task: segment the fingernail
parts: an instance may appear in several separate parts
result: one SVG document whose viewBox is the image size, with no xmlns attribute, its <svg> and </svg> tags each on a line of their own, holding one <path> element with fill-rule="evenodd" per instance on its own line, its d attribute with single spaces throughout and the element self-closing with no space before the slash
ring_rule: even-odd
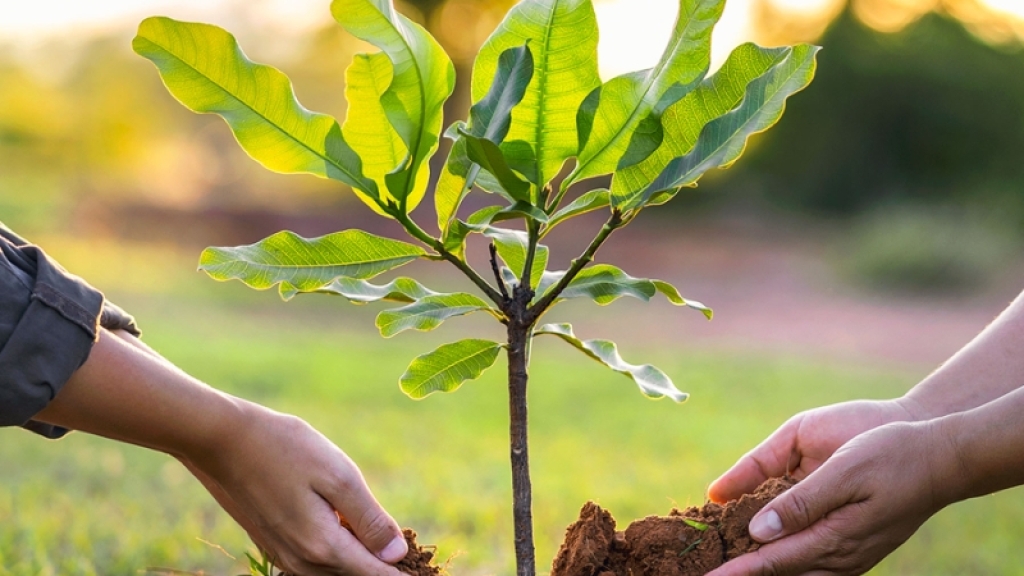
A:
<svg viewBox="0 0 1024 576">
<path fill-rule="evenodd" d="M 381 551 L 376 555 L 383 561 L 389 563 L 394 563 L 403 559 L 408 554 L 408 546 L 404 537 L 398 537 L 393 540 Z"/>
<path fill-rule="evenodd" d="M 773 510 L 768 510 L 757 515 L 751 522 L 749 526 L 749 532 L 754 539 L 763 542 L 769 542 L 779 537 L 782 532 L 782 524 L 780 516 Z"/>
</svg>

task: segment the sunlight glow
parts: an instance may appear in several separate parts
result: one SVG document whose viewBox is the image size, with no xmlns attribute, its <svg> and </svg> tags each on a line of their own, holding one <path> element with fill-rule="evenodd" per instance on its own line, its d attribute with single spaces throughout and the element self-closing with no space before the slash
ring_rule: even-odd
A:
<svg viewBox="0 0 1024 576">
<path fill-rule="evenodd" d="M 667 46 L 678 11 L 678 0 L 644 0 L 641 10 L 636 0 L 597 0 L 595 4 L 601 35 L 599 50 L 600 73 L 605 80 L 629 72 L 654 67 Z M 714 32 L 712 53 L 713 69 L 720 65 L 734 47 L 752 38 L 752 22 L 750 16 L 750 0 L 729 0 L 722 19 Z"/>
<path fill-rule="evenodd" d="M 818 12 L 824 10 L 829 9 L 835 0 L 771 0 L 771 4 L 781 11 L 788 12 Z"/>
<path fill-rule="evenodd" d="M 139 21 L 148 16 L 160 14 L 184 20 L 209 22 L 227 26 L 244 22 L 279 30 L 302 31 L 331 20 L 326 0 L 104 0 L 93 2 L 84 2 L 80 0 L 46 0 L 12 1 L 2 0 L 0 4 L 0 42 L 9 42 L 35 44 L 53 38 L 76 38 L 93 36 L 126 29 L 133 30 Z"/>
<path fill-rule="evenodd" d="M 329 22 L 328 0 L 101 0 L 90 2 L 79 0 L 0 0 L 0 43 L 26 48 L 54 39 L 76 39 L 132 29 L 144 17 L 160 13 L 180 19 L 215 23 L 236 31 L 244 25 L 278 36 L 292 36 Z M 601 30 L 600 59 L 601 74 L 605 79 L 654 66 L 667 45 L 678 10 L 678 0 L 594 0 Z M 718 67 L 735 46 L 756 38 L 769 44 L 805 40 L 819 32 L 848 0 L 728 0 L 723 18 L 713 34 L 712 70 Z M 1024 0 L 849 0 L 862 20 L 880 30 L 897 30 L 940 4 L 975 28 L 982 19 L 990 25 L 1009 16 L 1017 23 L 1007 29 L 1024 28 Z M 481 16 L 472 33 L 464 44 L 448 42 L 454 49 L 468 54 L 501 16 L 477 8 L 475 0 L 451 0 L 451 6 L 441 11 L 447 25 L 438 26 L 439 36 L 454 36 L 448 28 L 462 29 L 451 22 L 471 15 Z"/>
<path fill-rule="evenodd" d="M 1022 18 L 1024 18 L 1024 1 L 1020 0 L 982 0 L 982 3 L 994 10 L 1002 12 Z"/>
</svg>

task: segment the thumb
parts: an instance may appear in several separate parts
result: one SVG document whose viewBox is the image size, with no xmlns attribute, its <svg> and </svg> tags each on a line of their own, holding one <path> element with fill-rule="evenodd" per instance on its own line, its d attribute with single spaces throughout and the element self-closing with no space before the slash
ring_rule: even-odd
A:
<svg viewBox="0 0 1024 576">
<path fill-rule="evenodd" d="M 778 497 L 762 509 L 751 521 L 748 528 L 752 538 L 762 543 L 768 543 L 788 535 L 799 532 L 809 527 L 832 511 L 850 502 L 852 496 L 842 489 L 843 483 L 834 481 L 830 474 L 831 470 L 826 465 L 789 490 Z"/>
<path fill-rule="evenodd" d="M 398 524 L 381 506 L 374 497 L 360 474 L 355 478 L 350 478 L 339 490 L 323 495 L 339 514 L 342 524 L 354 533 L 357 539 L 372 553 L 385 562 L 394 564 L 408 554 L 408 545 Z"/>
</svg>

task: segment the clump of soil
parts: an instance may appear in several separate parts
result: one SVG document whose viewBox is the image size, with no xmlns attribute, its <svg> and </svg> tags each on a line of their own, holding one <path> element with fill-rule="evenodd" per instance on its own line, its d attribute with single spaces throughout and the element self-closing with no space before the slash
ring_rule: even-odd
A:
<svg viewBox="0 0 1024 576">
<path fill-rule="evenodd" d="M 407 542 L 409 551 L 406 557 L 395 565 L 398 570 L 410 576 L 439 576 L 443 574 L 442 569 L 432 564 L 435 554 L 431 546 L 421 546 L 416 542 L 417 536 L 415 531 L 407 528 L 402 531 Z M 277 576 L 297 576 L 292 574 L 282 572 Z M 347 527 L 351 526 L 342 518 L 342 524 Z"/>
<path fill-rule="evenodd" d="M 395 565 L 398 570 L 411 576 L 437 576 L 442 574 L 441 568 L 431 564 L 436 553 L 429 547 L 421 547 L 416 540 L 417 535 L 412 529 L 404 529 L 403 532 L 409 547 L 409 551 L 406 557 Z"/>
<path fill-rule="evenodd" d="M 551 576 L 702 576 L 732 559 L 758 549 L 759 544 L 750 537 L 747 528 L 750 521 L 767 503 L 793 486 L 794 482 L 787 478 L 767 480 L 754 493 L 722 505 L 711 503 L 681 511 L 674 508 L 667 517 L 651 516 L 634 522 L 624 531 L 616 531 L 616 523 L 610 514 L 592 502 L 583 507 L 578 521 L 568 527 L 563 545 L 553 564 Z"/>
</svg>

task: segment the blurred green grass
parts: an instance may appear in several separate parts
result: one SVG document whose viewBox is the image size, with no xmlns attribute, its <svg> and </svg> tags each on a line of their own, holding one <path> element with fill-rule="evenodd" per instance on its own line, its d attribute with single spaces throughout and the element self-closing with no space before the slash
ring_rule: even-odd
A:
<svg viewBox="0 0 1024 576">
<path fill-rule="evenodd" d="M 435 543 L 441 559 L 455 555 L 452 571 L 456 576 L 512 573 L 506 406 L 502 364 L 455 394 L 414 402 L 401 395 L 396 381 L 411 358 L 461 334 L 456 320 L 432 334 L 411 334 L 384 342 L 372 329 L 372 308 L 353 308 L 336 299 L 310 296 L 285 305 L 270 293 L 253 293 L 236 284 L 216 284 L 193 273 L 192 257 L 171 249 L 49 238 L 42 241 L 69 268 L 89 278 L 139 317 L 151 345 L 189 372 L 218 387 L 306 418 L 358 461 L 377 497 L 401 523 L 419 530 L 422 542 Z M 693 396 L 686 405 L 646 401 L 628 380 L 607 371 L 558 342 L 535 348 L 531 393 L 531 435 L 538 556 L 542 572 L 546 570 L 564 531 L 586 499 L 595 499 L 625 523 L 634 518 L 702 501 L 706 484 L 796 411 L 844 399 L 898 395 L 921 375 L 884 367 L 829 363 L 822 359 L 726 351 L 681 349 L 665 344 L 624 341 L 623 354 L 631 360 L 657 363 Z M 240 574 L 243 566 L 198 539 L 218 544 L 237 556 L 249 548 L 244 535 L 175 461 L 160 455 L 79 434 L 53 444 L 17 430 L 4 430 L 0 446 L 0 576 L 131 575 L 153 565 L 217 574 Z M 946 509 L 872 574 L 1024 574 L 1024 503 L 1020 489 Z M 601 311 L 615 321 L 629 321 L 613 308 Z M 486 333 L 485 324 L 469 323 L 471 331 Z"/>
</svg>

